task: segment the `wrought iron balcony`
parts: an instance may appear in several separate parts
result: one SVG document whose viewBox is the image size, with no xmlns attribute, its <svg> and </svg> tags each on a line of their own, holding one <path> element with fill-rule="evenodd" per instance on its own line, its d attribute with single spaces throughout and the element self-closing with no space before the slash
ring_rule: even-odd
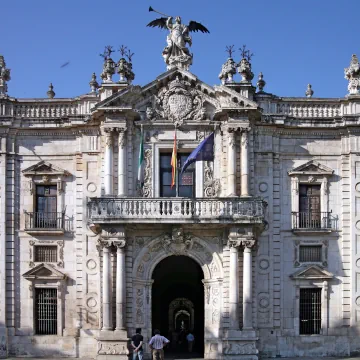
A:
<svg viewBox="0 0 360 360">
<path fill-rule="evenodd" d="M 164 223 L 256 223 L 262 223 L 264 220 L 266 202 L 258 198 L 197 198 L 193 199 L 187 198 L 131 198 L 109 197 L 101 197 L 99 198 L 91 198 L 88 204 L 88 215 L 90 220 L 96 223 L 153 223 L 157 221 Z"/>
<path fill-rule="evenodd" d="M 331 212 L 316 212 L 292 212 L 292 226 L 293 230 L 300 231 L 331 231 L 332 229 L 331 216 Z"/>
<path fill-rule="evenodd" d="M 32 234 L 64 234 L 65 212 L 29 212 L 25 211 L 25 231 Z"/>
</svg>

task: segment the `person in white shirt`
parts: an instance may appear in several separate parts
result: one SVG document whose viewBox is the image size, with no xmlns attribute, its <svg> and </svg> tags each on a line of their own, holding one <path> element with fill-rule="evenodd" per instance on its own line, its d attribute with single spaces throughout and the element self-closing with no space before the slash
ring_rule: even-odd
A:
<svg viewBox="0 0 360 360">
<path fill-rule="evenodd" d="M 163 348 L 170 342 L 168 339 L 163 336 L 160 335 L 160 331 L 156 329 L 154 332 L 155 335 L 152 337 L 149 343 L 150 348 L 152 351 L 153 360 L 157 360 L 157 355 L 159 355 L 160 359 L 160 360 L 164 360 L 164 352 Z"/>
<path fill-rule="evenodd" d="M 194 336 L 190 331 L 186 337 L 188 344 L 188 351 L 191 353 L 193 349 L 194 340 Z"/>
</svg>

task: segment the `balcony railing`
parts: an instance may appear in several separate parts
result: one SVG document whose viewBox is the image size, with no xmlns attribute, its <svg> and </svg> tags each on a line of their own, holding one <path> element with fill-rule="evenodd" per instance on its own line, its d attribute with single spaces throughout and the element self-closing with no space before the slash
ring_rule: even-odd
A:
<svg viewBox="0 0 360 360">
<path fill-rule="evenodd" d="M 242 198 L 198 198 L 194 199 L 184 198 L 126 198 L 105 197 L 101 198 L 91 198 L 88 204 L 89 218 L 94 222 L 132 222 L 153 223 L 156 221 L 176 223 L 189 222 L 244 222 L 259 223 L 263 222 L 265 213 L 266 202 L 258 198 L 240 199 Z"/>
<path fill-rule="evenodd" d="M 50 231 L 64 231 L 64 223 L 65 213 L 61 212 L 25 212 L 25 231 Z"/>
<path fill-rule="evenodd" d="M 293 230 L 331 230 L 332 226 L 331 221 L 331 212 L 292 212 L 292 218 Z"/>
</svg>

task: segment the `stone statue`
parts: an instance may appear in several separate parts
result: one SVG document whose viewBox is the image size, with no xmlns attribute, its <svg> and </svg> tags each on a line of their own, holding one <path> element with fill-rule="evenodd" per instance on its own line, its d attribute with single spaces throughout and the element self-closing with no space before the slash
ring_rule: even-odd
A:
<svg viewBox="0 0 360 360">
<path fill-rule="evenodd" d="M 191 20 L 188 25 L 182 24 L 181 17 L 177 16 L 174 23 L 173 20 L 173 16 L 168 16 L 166 17 L 159 18 L 150 22 L 147 26 L 152 27 L 158 27 L 169 30 L 170 32 L 167 37 L 167 45 L 164 49 L 162 54 L 167 65 L 168 70 L 177 67 L 187 70 L 192 63 L 193 55 L 190 53 L 189 48 L 185 47 L 187 42 L 191 47 L 192 43 L 192 39 L 188 32 L 196 31 L 200 31 L 204 33 L 209 33 L 209 30 L 201 24 Z M 150 7 L 149 11 L 153 11 L 163 15 L 165 15 L 154 10 Z"/>
</svg>

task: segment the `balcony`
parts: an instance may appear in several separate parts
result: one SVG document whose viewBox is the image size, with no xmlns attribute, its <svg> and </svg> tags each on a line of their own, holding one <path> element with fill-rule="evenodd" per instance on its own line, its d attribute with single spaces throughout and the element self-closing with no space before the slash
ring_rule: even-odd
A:
<svg viewBox="0 0 360 360">
<path fill-rule="evenodd" d="M 320 232 L 331 232 L 332 230 L 331 212 L 292 212 L 292 226 L 293 232 L 309 233 Z"/>
<path fill-rule="evenodd" d="M 64 212 L 29 212 L 25 211 L 25 231 L 30 234 L 35 235 L 60 235 L 64 234 L 65 214 Z"/>
<path fill-rule="evenodd" d="M 265 214 L 266 202 L 258 198 L 198 198 L 194 199 L 186 198 L 132 198 L 102 197 L 100 198 L 91 198 L 88 204 L 88 215 L 92 222 L 97 223 L 154 223 L 158 222 L 165 223 L 245 223 L 259 224 L 263 223 Z"/>
</svg>

